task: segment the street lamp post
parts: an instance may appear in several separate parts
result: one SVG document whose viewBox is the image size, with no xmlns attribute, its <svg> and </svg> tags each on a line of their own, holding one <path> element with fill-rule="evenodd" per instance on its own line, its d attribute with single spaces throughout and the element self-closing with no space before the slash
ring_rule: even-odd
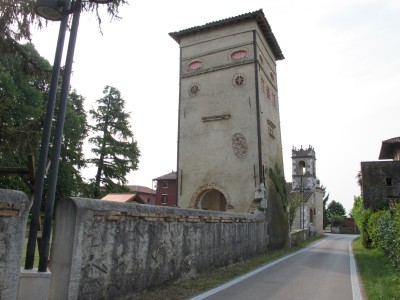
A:
<svg viewBox="0 0 400 300">
<path fill-rule="evenodd" d="M 82 4 L 82 0 L 62 0 L 38 0 L 35 6 L 35 10 L 38 15 L 52 21 L 61 21 L 60 29 L 52 78 L 49 98 L 49 102 L 46 114 L 46 120 L 42 140 L 40 157 L 37 180 L 35 187 L 34 203 L 32 209 L 32 222 L 29 236 L 27 252 L 27 261 L 29 259 L 29 263 L 25 265 L 25 269 L 32 269 L 40 211 L 40 204 L 42 196 L 48 150 L 52 121 L 58 77 L 60 69 L 60 64 L 69 14 L 73 13 L 71 32 L 68 46 L 65 69 L 61 90 L 61 93 L 55 133 L 51 165 L 45 211 L 45 215 L 38 272 L 47 272 L 47 263 L 49 255 L 49 249 L 51 230 L 58 171 L 66 109 L 69 90 L 72 67 L 76 41 Z M 101 4 L 112 2 L 114 0 L 89 0 Z"/>
<path fill-rule="evenodd" d="M 50 85 L 49 96 L 46 113 L 42 137 L 40 154 L 35 183 L 34 195 L 34 199 L 31 211 L 31 220 L 27 248 L 25 265 L 25 269 L 32 269 L 34 264 L 34 259 L 36 243 L 37 232 L 39 228 L 40 209 L 43 192 L 44 178 L 45 178 L 48 152 L 54 110 L 56 99 L 57 87 L 64 44 L 66 31 L 68 22 L 68 14 L 66 13 L 69 9 L 70 4 L 70 0 L 69 0 L 64 3 L 62 10 L 63 14 L 59 13 L 59 8 L 55 9 L 50 9 L 39 5 L 37 9 L 37 13 L 47 12 L 54 20 L 54 16 L 59 14 L 61 20 L 57 44 L 53 67 Z"/>
</svg>

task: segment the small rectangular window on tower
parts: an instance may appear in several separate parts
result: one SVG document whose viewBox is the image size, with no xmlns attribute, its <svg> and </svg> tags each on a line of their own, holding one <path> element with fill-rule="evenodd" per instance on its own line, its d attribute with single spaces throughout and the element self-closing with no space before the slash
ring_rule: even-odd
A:
<svg viewBox="0 0 400 300">
<path fill-rule="evenodd" d="M 270 137 L 275 138 L 274 130 L 276 127 L 273 122 L 268 119 L 267 122 L 268 128 L 268 132 Z"/>
<path fill-rule="evenodd" d="M 162 194 L 161 203 L 162 204 L 167 204 L 168 202 L 168 195 L 166 194 Z"/>
<path fill-rule="evenodd" d="M 391 187 L 392 185 L 392 178 L 390 177 L 386 177 L 385 179 L 386 185 L 387 187 Z"/>
<path fill-rule="evenodd" d="M 163 188 L 168 188 L 168 181 L 163 181 Z"/>
</svg>

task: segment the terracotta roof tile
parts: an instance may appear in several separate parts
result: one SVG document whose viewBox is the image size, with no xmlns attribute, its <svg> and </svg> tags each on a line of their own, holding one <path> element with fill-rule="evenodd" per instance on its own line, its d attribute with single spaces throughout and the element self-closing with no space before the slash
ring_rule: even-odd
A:
<svg viewBox="0 0 400 300">
<path fill-rule="evenodd" d="M 156 193 L 155 190 L 152 189 L 144 186 L 136 185 L 128 185 L 129 190 L 133 192 L 139 192 L 143 193 L 154 194 Z"/>
</svg>

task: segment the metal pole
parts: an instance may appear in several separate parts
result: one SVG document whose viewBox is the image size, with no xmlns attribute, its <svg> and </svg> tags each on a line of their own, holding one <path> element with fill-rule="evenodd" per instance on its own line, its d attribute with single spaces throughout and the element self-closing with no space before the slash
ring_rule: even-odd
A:
<svg viewBox="0 0 400 300">
<path fill-rule="evenodd" d="M 62 86 L 56 127 L 54 144 L 52 158 L 52 162 L 50 171 L 48 191 L 47 196 L 45 212 L 45 217 L 43 231 L 43 239 L 40 254 L 39 267 L 38 272 L 47 272 L 47 263 L 49 255 L 49 244 L 50 239 L 55 195 L 58 173 L 59 162 L 62 142 L 65 117 L 70 84 L 70 80 L 71 74 L 76 41 L 82 4 L 82 0 L 78 0 L 74 2 L 73 9 L 74 10 L 70 36 L 67 53 L 65 69 Z"/>
<path fill-rule="evenodd" d="M 57 44 L 53 67 L 48 101 L 42 137 L 40 154 L 39 157 L 39 163 L 36 176 L 34 192 L 34 199 L 31 211 L 31 220 L 26 255 L 25 269 L 33 269 L 36 244 L 37 233 L 39 226 L 40 210 L 43 191 L 44 180 L 46 173 L 46 168 L 49 144 L 56 97 L 58 81 L 66 31 L 68 23 L 68 15 L 66 12 L 70 6 L 70 0 L 69 0 L 64 3 L 62 19 L 61 20 Z"/>
</svg>

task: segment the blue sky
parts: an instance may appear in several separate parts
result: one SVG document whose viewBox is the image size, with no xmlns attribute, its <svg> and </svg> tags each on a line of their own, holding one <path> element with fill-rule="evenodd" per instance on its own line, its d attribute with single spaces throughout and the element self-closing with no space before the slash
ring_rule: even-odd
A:
<svg viewBox="0 0 400 300">
<path fill-rule="evenodd" d="M 377 160 L 382 141 L 400 135 L 399 115 L 400 75 L 400 1 L 394 0 L 310 0 L 216 1 L 206 0 L 199 2 L 172 0 L 167 2 L 151 1 L 131 1 L 129 6 L 121 8 L 122 20 L 110 22 L 105 16 L 102 27 L 103 36 L 99 32 L 95 17 L 87 13 L 82 14 L 75 55 L 71 86 L 85 97 L 87 111 L 101 97 L 103 88 L 108 84 L 118 88 L 127 102 L 127 110 L 132 112 L 132 128 L 142 152 L 140 170 L 128 176 L 129 183 L 151 187 L 152 179 L 176 169 L 176 155 L 179 70 L 179 46 L 167 33 L 258 10 L 262 8 L 286 59 L 277 62 L 278 81 L 283 150 L 286 180 L 291 182 L 291 148 L 312 145 L 315 149 L 317 157 L 317 175 L 330 194 L 330 199 L 338 201 L 344 205 L 347 212 L 352 208 L 354 196 L 360 194 L 355 177 L 360 168 L 360 162 Z M 40 53 L 52 63 L 58 31 L 58 23 L 34 34 L 33 42 Z M 83 172 L 87 177 L 93 176 L 90 169 Z"/>
</svg>

